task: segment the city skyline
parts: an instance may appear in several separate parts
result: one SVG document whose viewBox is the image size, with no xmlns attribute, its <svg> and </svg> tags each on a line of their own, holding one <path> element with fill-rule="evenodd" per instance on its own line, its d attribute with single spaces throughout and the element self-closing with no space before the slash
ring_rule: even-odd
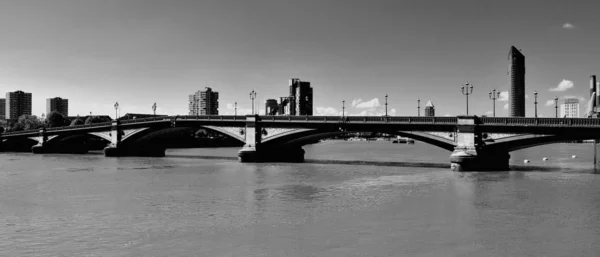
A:
<svg viewBox="0 0 600 257">
<path fill-rule="evenodd" d="M 157 114 L 187 114 L 187 93 L 209 86 L 220 92 L 220 114 L 232 114 L 235 101 L 239 115 L 250 113 L 251 103 L 247 93 L 255 89 L 258 103 L 277 97 L 284 91 L 289 78 L 302 77 L 319 89 L 314 98 L 314 115 L 340 115 L 342 99 L 346 101 L 346 115 L 384 115 L 384 96 L 388 93 L 388 115 L 415 115 L 417 98 L 430 99 L 443 109 L 436 116 L 465 114 L 465 107 L 459 87 L 468 81 L 475 86 L 470 99 L 470 113 L 479 116 L 491 112 L 492 105 L 486 95 L 494 88 L 502 92 L 496 107 L 496 116 L 508 116 L 507 101 L 508 84 L 506 51 L 512 44 L 520 48 L 527 58 L 526 97 L 526 115 L 533 117 L 533 92 L 538 90 L 538 112 L 540 117 L 554 117 L 554 98 L 576 97 L 585 105 L 589 97 L 587 93 L 589 76 L 600 74 L 599 52 L 591 43 L 599 40 L 598 16 L 593 13 L 598 3 L 570 4 L 545 3 L 541 10 L 536 3 L 519 3 L 519 9 L 513 9 L 511 3 L 481 3 L 469 1 L 436 4 L 381 1 L 305 2 L 302 6 L 274 1 L 201 3 L 185 1 L 170 1 L 168 6 L 148 1 L 88 2 L 59 0 L 48 3 L 43 1 L 3 3 L 0 9 L 0 26 L 10 37 L 0 43 L 0 86 L 5 93 L 20 90 L 33 93 L 33 114 L 38 116 L 45 111 L 44 99 L 58 95 L 71 100 L 69 108 L 72 115 L 94 113 L 111 115 L 118 100 L 122 113 L 152 113 L 151 104 L 157 103 Z M 259 104 L 258 113 L 264 113 L 264 104 Z M 472 19 L 464 14 L 478 14 Z"/>
</svg>

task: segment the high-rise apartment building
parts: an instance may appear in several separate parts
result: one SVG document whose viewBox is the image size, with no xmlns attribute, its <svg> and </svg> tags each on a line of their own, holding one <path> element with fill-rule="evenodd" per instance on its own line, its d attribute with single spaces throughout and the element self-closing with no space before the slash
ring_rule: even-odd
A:
<svg viewBox="0 0 600 257">
<path fill-rule="evenodd" d="M 313 90 L 309 82 L 301 80 L 297 78 L 293 78 L 289 80 L 290 97 L 289 95 L 289 115 L 306 115 L 313 116 Z"/>
<path fill-rule="evenodd" d="M 279 107 L 277 106 L 279 105 L 276 99 L 267 99 L 265 105 L 265 115 L 277 115 Z"/>
<path fill-rule="evenodd" d="M 67 117 L 68 115 L 68 99 L 64 99 L 59 97 L 54 97 L 56 98 L 50 98 L 46 99 L 46 115 L 47 115 L 51 112 L 55 111 L 62 114 L 63 116 Z"/>
<path fill-rule="evenodd" d="M 0 98 L 0 120 L 2 120 L 6 119 L 6 99 L 4 98 Z"/>
<path fill-rule="evenodd" d="M 429 100 L 426 105 L 425 108 L 425 116 L 427 117 L 431 117 L 435 116 L 435 108 L 431 100 Z"/>
<path fill-rule="evenodd" d="M 512 46 L 509 52 L 508 58 L 509 62 L 509 78 L 510 82 L 509 105 L 510 117 L 525 117 L 525 58 L 523 54 L 513 46 Z"/>
<path fill-rule="evenodd" d="M 560 107 L 560 117 L 567 118 L 579 118 L 579 100 L 574 98 L 566 98 L 565 100 L 564 98 L 564 102 Z"/>
<path fill-rule="evenodd" d="M 7 92 L 6 95 L 5 112 L 6 110 L 6 119 L 16 120 L 23 115 L 32 115 L 32 93 L 26 93 L 22 91 L 16 91 L 14 92 Z"/>
<path fill-rule="evenodd" d="M 189 115 L 218 115 L 218 105 L 219 107 L 218 98 L 218 92 L 212 91 L 211 87 L 206 87 L 206 91 L 198 91 L 194 94 L 189 96 Z"/>
</svg>

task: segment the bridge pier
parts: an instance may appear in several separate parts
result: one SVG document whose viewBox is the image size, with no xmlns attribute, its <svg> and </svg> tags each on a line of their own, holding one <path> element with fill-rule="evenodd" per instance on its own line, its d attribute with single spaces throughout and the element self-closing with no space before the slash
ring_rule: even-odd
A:
<svg viewBox="0 0 600 257">
<path fill-rule="evenodd" d="M 458 122 L 456 132 L 456 141 L 457 145 L 450 156 L 451 170 L 463 172 L 466 171 L 507 171 L 509 168 L 509 162 L 510 156 L 507 150 L 499 149 L 493 149 L 486 145 L 482 138 L 482 133 L 478 129 L 478 118 L 475 116 L 458 116 Z"/>
<path fill-rule="evenodd" d="M 120 126 L 120 122 L 116 120 L 112 122 L 110 135 L 111 137 L 111 143 L 103 150 L 106 157 L 123 157 L 127 156 L 150 157 L 164 157 L 165 155 L 166 148 L 160 146 L 150 145 L 134 145 L 122 144 L 122 137 L 124 133 Z"/>
<path fill-rule="evenodd" d="M 43 128 L 39 130 L 39 134 L 41 138 L 41 142 L 38 142 L 38 144 L 31 147 L 31 149 L 32 153 L 36 154 L 40 154 L 45 153 L 44 148 L 45 145 L 48 140 L 48 138 L 45 132 L 45 128 Z"/>
<path fill-rule="evenodd" d="M 300 147 L 291 147 L 269 148 L 259 148 L 257 151 L 256 147 L 243 147 L 238 153 L 238 160 L 241 162 L 304 162 L 304 155 L 305 151 Z"/>
<path fill-rule="evenodd" d="M 260 124 L 260 120 L 258 115 L 248 115 L 246 118 L 245 140 L 246 142 L 242 149 L 238 153 L 238 160 L 241 162 L 304 162 L 304 150 L 299 146 L 290 146 L 286 147 L 268 146 L 262 144 L 262 132 Z"/>
<path fill-rule="evenodd" d="M 459 148 L 457 147 L 450 156 L 451 168 L 452 171 L 466 172 L 467 171 L 505 171 L 509 170 L 509 164 L 510 156 L 507 151 L 492 151 L 481 149 L 480 150 L 465 148 Z"/>
</svg>

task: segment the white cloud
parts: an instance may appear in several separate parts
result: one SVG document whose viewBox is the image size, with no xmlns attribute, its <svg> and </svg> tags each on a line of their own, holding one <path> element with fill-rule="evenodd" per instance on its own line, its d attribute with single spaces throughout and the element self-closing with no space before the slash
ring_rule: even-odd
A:
<svg viewBox="0 0 600 257">
<path fill-rule="evenodd" d="M 509 105 L 507 102 L 503 107 L 503 109 L 508 110 L 509 106 Z"/>
<path fill-rule="evenodd" d="M 491 116 L 493 113 L 493 111 L 488 111 L 484 113 L 486 116 Z"/>
<path fill-rule="evenodd" d="M 551 88 L 548 90 L 552 92 L 557 91 L 565 91 L 574 87 L 574 83 L 571 81 L 563 79 L 557 86 L 556 88 Z"/>
<path fill-rule="evenodd" d="M 581 102 L 583 102 L 587 99 L 586 98 L 579 96 L 574 96 L 568 95 L 563 97 L 564 98 L 573 98 L 577 99 Z"/>
<path fill-rule="evenodd" d="M 316 111 L 315 115 L 318 116 L 336 116 L 341 115 L 341 111 L 339 111 L 335 108 L 331 107 L 316 107 Z"/>
<path fill-rule="evenodd" d="M 235 115 L 233 114 L 242 115 L 247 115 L 252 114 L 252 108 L 245 108 L 238 104 L 237 107 L 237 111 L 236 113 L 235 106 L 236 105 L 229 103 L 226 104 L 226 108 L 225 110 L 221 110 L 220 109 L 219 114 L 224 115 Z M 264 108 L 262 108 L 262 111 L 260 108 L 257 110 L 259 115 L 264 115 Z"/>
<path fill-rule="evenodd" d="M 385 110 L 381 108 L 368 108 L 370 109 L 365 109 L 358 113 L 353 113 L 347 115 L 349 116 L 384 116 L 385 114 Z M 388 115 L 391 116 L 395 116 L 397 111 L 395 110 L 397 109 L 392 109 L 388 110 Z"/>
<path fill-rule="evenodd" d="M 446 117 L 452 116 L 453 115 L 447 114 L 443 115 Z"/>
<path fill-rule="evenodd" d="M 555 104 L 555 100 L 547 100 L 545 104 L 545 106 L 553 106 Z"/>
<path fill-rule="evenodd" d="M 500 92 L 500 98 L 499 96 L 498 101 L 508 101 L 509 93 L 508 91 L 504 91 Z"/>
<path fill-rule="evenodd" d="M 354 105 L 354 99 L 353 102 L 353 106 L 356 108 L 364 109 L 369 108 L 374 108 L 379 107 L 381 106 L 377 97 L 369 101 L 363 102 L 358 101 L 356 105 Z M 362 99 L 357 99 L 360 100 Z"/>
<path fill-rule="evenodd" d="M 575 28 L 575 26 L 568 22 L 564 24 L 563 23 L 562 28 L 567 29 L 571 29 Z"/>
<path fill-rule="evenodd" d="M 354 107 L 358 104 L 362 102 L 362 99 L 358 98 L 359 99 L 353 99 L 352 102 L 352 106 Z"/>
</svg>

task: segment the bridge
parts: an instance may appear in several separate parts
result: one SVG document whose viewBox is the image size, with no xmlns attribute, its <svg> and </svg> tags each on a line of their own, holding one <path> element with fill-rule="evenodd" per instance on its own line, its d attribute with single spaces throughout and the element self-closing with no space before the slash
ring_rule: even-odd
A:
<svg viewBox="0 0 600 257">
<path fill-rule="evenodd" d="M 365 117 L 351 116 L 347 117 L 333 116 L 268 116 L 249 115 L 245 116 L 171 116 L 109 122 L 65 127 L 45 128 L 34 130 L 0 133 L 0 148 L 4 151 L 13 151 L 16 147 L 31 146 L 32 153 L 84 153 L 88 151 L 83 141 L 90 137 L 106 139 L 105 156 L 147 156 L 158 157 L 165 156 L 165 150 L 169 147 L 164 135 L 181 135 L 202 128 L 223 134 L 235 139 L 244 145 L 238 153 L 240 162 L 302 162 L 305 156 L 302 146 L 320 139 L 356 132 L 379 132 L 411 138 L 448 150 L 450 154 L 451 169 L 457 171 L 475 171 L 508 170 L 509 152 L 529 147 L 560 142 L 600 138 L 600 119 L 574 118 L 507 118 L 467 116 L 449 117 L 402 117 L 398 116 L 380 117 L 369 116 Z"/>
</svg>

